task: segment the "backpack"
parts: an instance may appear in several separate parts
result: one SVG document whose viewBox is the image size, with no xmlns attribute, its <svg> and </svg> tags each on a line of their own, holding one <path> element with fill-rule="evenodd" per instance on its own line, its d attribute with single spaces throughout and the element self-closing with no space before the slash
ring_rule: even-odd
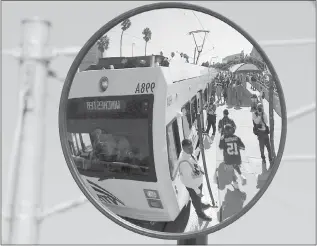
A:
<svg viewBox="0 0 317 246">
<path fill-rule="evenodd" d="M 260 132 L 258 129 L 258 127 L 253 120 L 253 133 L 258 136 Z M 269 128 L 265 122 L 264 121 L 263 114 L 262 116 L 262 120 L 264 124 L 266 129 L 265 129 L 264 133 L 268 135 L 270 133 Z"/>
</svg>

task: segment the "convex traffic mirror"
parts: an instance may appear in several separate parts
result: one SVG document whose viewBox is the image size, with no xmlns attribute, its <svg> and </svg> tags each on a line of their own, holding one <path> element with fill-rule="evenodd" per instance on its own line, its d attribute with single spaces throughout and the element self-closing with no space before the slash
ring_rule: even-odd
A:
<svg viewBox="0 0 317 246">
<path fill-rule="evenodd" d="M 68 73 L 61 96 L 59 116 L 60 138 L 66 161 L 75 181 L 92 204 L 106 216 L 127 229 L 144 235 L 165 239 L 180 239 L 209 234 L 234 222 L 245 213 L 258 201 L 270 184 L 278 168 L 283 152 L 286 134 L 286 112 L 284 96 L 277 74 L 267 56 L 252 37 L 229 19 L 205 8 L 178 2 L 147 5 L 127 12 L 108 22 L 91 37 L 79 52 Z"/>
</svg>

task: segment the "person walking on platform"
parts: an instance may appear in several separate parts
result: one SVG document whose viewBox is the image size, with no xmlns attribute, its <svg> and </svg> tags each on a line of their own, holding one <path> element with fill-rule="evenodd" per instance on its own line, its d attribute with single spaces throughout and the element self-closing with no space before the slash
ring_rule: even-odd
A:
<svg viewBox="0 0 317 246">
<path fill-rule="evenodd" d="M 224 79 L 224 81 L 222 85 L 223 91 L 223 95 L 224 103 L 226 104 L 228 101 L 228 89 L 229 81 L 227 77 Z"/>
<path fill-rule="evenodd" d="M 240 190 L 239 187 L 237 180 L 237 176 L 240 176 L 242 182 L 242 186 L 246 184 L 246 179 L 244 175 L 243 176 L 240 168 L 242 162 L 241 158 L 240 149 L 244 150 L 245 146 L 241 139 L 238 136 L 234 135 L 235 131 L 231 124 L 228 124 L 224 126 L 224 134 L 221 138 L 219 145 L 219 148 L 224 151 L 223 152 L 225 167 L 227 171 L 228 167 L 232 167 L 233 171 L 233 187 L 236 189 Z M 238 175 L 235 175 L 237 171 Z"/>
<path fill-rule="evenodd" d="M 257 110 L 257 105 L 259 102 L 258 96 L 256 94 L 252 94 L 251 97 L 251 112 L 253 112 Z"/>
<path fill-rule="evenodd" d="M 256 78 L 253 73 L 251 76 L 251 80 L 250 78 L 251 82 L 251 90 L 255 91 L 256 89 L 255 85 L 256 83 Z"/>
<path fill-rule="evenodd" d="M 236 88 L 235 86 L 236 94 L 236 106 L 238 109 L 241 105 L 242 107 L 242 92 L 243 90 L 242 85 L 242 81 L 240 77 L 236 80 Z"/>
<path fill-rule="evenodd" d="M 227 106 L 229 106 L 229 107 L 233 105 L 233 96 L 234 94 L 233 89 L 234 91 L 233 86 L 233 81 L 230 77 L 229 79 L 229 82 L 227 90 Z"/>
<path fill-rule="evenodd" d="M 232 127 L 233 127 L 235 131 L 236 129 L 236 125 L 233 119 L 232 119 L 228 117 L 229 113 L 230 112 L 226 109 L 224 109 L 223 114 L 223 118 L 219 120 L 218 125 L 218 130 L 222 137 L 224 133 L 224 126 L 228 124 L 232 125 Z"/>
<path fill-rule="evenodd" d="M 212 125 L 213 130 L 212 137 L 211 137 L 213 142 L 215 136 L 216 130 L 216 113 L 217 105 L 214 99 L 215 98 L 212 98 L 210 103 L 207 108 L 207 129 L 203 132 L 209 135 L 209 132 Z"/>
<path fill-rule="evenodd" d="M 216 81 L 216 89 L 217 101 L 219 104 L 222 100 L 222 82 L 220 78 L 217 78 Z"/>
<path fill-rule="evenodd" d="M 202 203 L 201 199 L 203 196 L 202 192 L 204 173 L 201 167 L 197 164 L 197 160 L 193 155 L 193 145 L 191 140 L 185 139 L 182 142 L 182 150 L 179 160 L 178 165 L 180 176 L 181 181 L 184 185 L 188 191 L 193 205 L 196 211 L 197 216 L 201 219 L 207 221 L 212 221 L 212 218 L 206 215 L 203 210 L 211 207 L 211 205 Z"/>
<path fill-rule="evenodd" d="M 270 164 L 270 168 L 271 168 L 273 164 L 273 160 L 270 142 L 269 133 L 269 127 L 267 126 L 268 120 L 267 116 L 263 109 L 263 104 L 259 103 L 257 106 L 257 110 L 256 111 L 252 113 L 252 118 L 254 127 L 253 130 L 254 134 L 257 135 L 259 143 L 260 152 L 261 154 L 262 164 L 266 164 L 266 158 L 264 152 L 264 147 L 266 147 Z"/>
</svg>

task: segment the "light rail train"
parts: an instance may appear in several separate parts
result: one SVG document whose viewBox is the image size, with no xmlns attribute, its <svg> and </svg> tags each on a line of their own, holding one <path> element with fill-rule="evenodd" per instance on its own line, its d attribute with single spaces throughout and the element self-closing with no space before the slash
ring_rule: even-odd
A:
<svg viewBox="0 0 317 246">
<path fill-rule="evenodd" d="M 101 58 L 97 68 L 77 73 L 74 79 L 70 92 L 68 101 L 67 124 L 70 148 L 81 176 L 91 191 L 106 207 L 119 216 L 134 220 L 160 222 L 174 221 L 189 200 L 188 192 L 181 182 L 177 167 L 178 158 L 181 151 L 181 141 L 185 138 L 192 139 L 196 156 L 200 157 L 198 142 L 197 125 L 197 108 L 200 99 L 205 104 L 209 102 L 211 93 L 211 82 L 218 72 L 214 69 L 186 63 L 176 62 L 170 62 L 169 66 L 158 66 L 161 56 L 148 56 L 126 58 L 124 64 L 134 63 L 134 66 L 122 67 L 122 58 Z M 203 121 L 206 125 L 206 113 L 204 112 Z M 111 65 L 116 69 L 107 69 Z"/>
</svg>

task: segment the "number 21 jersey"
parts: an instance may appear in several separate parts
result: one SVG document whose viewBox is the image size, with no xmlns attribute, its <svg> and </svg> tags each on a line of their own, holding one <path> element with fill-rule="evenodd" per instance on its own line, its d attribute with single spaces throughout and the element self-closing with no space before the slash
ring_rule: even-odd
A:
<svg viewBox="0 0 317 246">
<path fill-rule="evenodd" d="M 241 164 L 241 156 L 240 151 L 241 147 L 243 150 L 245 147 L 244 143 L 242 141 L 238 136 L 234 135 L 230 136 L 225 136 L 221 141 L 220 139 L 219 148 L 222 149 L 223 149 L 224 161 L 227 164 Z"/>
</svg>

